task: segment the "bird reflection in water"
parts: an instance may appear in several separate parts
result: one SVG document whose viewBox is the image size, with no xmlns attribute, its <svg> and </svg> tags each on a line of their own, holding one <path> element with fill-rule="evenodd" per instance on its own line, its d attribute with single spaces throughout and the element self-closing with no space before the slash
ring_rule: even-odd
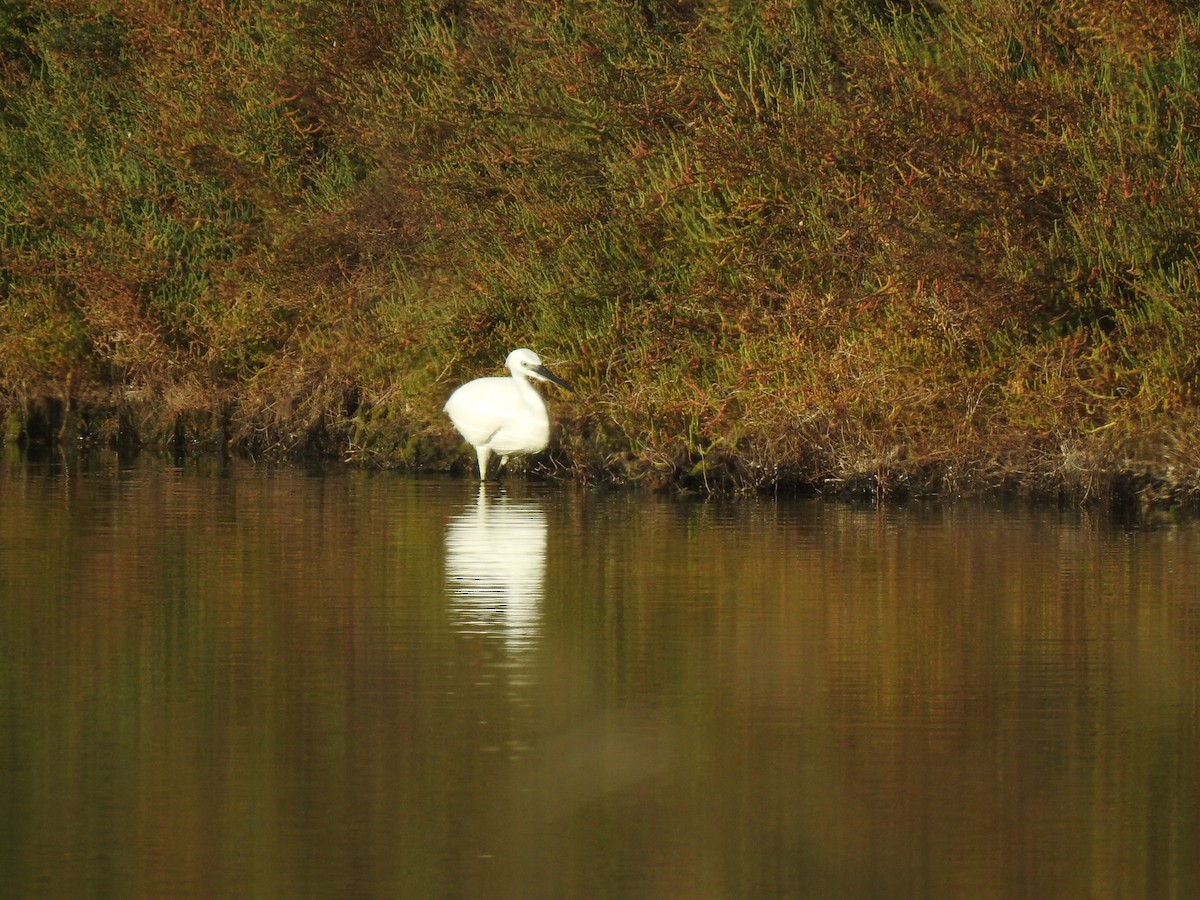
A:
<svg viewBox="0 0 1200 900">
<path fill-rule="evenodd" d="M 532 649 L 539 631 L 546 561 L 547 523 L 542 507 L 534 501 L 510 499 L 502 490 L 489 498 L 487 483 L 480 483 L 477 501 L 449 521 L 445 541 L 445 568 L 452 591 L 453 607 L 460 626 L 464 632 L 502 635 L 511 654 L 521 655 Z"/>
</svg>

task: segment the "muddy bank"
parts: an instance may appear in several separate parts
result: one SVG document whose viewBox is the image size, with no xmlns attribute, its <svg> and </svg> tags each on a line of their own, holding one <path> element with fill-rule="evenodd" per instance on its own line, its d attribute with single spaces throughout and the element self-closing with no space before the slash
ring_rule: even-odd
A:
<svg viewBox="0 0 1200 900">
<path fill-rule="evenodd" d="M 699 446 L 683 437 L 673 444 L 646 445 L 645 435 L 627 434 L 615 423 L 577 416 L 556 422 L 548 451 L 510 463 L 511 477 L 557 478 L 592 486 L 702 495 L 795 495 L 878 501 L 1014 498 L 1142 510 L 1195 510 L 1200 504 L 1200 474 L 1171 460 L 1114 459 L 1111 448 L 1078 440 L 1051 448 L 1045 438 L 1010 439 L 1004 450 L 963 447 L 959 456 L 945 452 L 930 460 L 896 447 L 877 456 L 834 454 L 828 446 L 789 444 L 802 452 L 787 456 L 747 441 L 741 448 Z M 131 459 L 144 452 L 166 454 L 179 461 L 191 458 L 237 458 L 274 463 L 301 463 L 446 473 L 465 478 L 474 478 L 474 455 L 446 421 L 411 421 L 385 410 L 343 407 L 309 423 L 249 421 L 230 409 L 166 413 L 143 407 L 90 405 L 49 397 L 7 412 L 3 442 L 10 450 L 41 458 L 62 453 L 110 451 Z"/>
</svg>

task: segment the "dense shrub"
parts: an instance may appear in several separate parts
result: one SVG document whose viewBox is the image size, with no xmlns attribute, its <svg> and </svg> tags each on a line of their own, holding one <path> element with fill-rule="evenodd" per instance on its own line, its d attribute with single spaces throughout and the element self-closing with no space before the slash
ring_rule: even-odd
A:
<svg viewBox="0 0 1200 900">
<path fill-rule="evenodd" d="M 145 440 L 209 416 L 225 439 L 261 450 L 335 449 L 356 458 L 437 464 L 458 450 L 439 408 L 455 381 L 495 370 L 509 348 L 528 344 L 557 363 L 582 390 L 552 401 L 560 426 L 556 461 L 584 475 L 721 489 L 794 483 L 892 490 L 1023 484 L 1095 492 L 1120 482 L 1178 497 L 1200 486 L 1197 129 L 1200 118 L 1200 18 L 1190 4 L 1011 0 L 807 2 L 335 2 L 110 4 L 0 1 L 0 219 L 3 229 L 0 383 L 10 410 L 30 410 L 46 397 L 79 411 L 108 411 Z"/>
</svg>

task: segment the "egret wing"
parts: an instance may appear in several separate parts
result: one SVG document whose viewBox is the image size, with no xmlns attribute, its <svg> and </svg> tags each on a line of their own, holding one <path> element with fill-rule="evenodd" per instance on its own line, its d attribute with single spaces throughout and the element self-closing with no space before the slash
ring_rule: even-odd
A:
<svg viewBox="0 0 1200 900">
<path fill-rule="evenodd" d="M 495 433 L 504 425 L 525 412 L 526 407 L 512 379 L 501 377 L 489 377 L 474 380 L 462 386 L 452 393 L 444 408 L 455 426 L 467 441 L 476 446 L 487 444 Z"/>
</svg>

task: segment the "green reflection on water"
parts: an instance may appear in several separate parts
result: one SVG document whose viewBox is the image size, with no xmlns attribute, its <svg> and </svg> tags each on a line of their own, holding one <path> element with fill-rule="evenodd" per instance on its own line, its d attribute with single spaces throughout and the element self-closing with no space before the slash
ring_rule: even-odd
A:
<svg viewBox="0 0 1200 900">
<path fill-rule="evenodd" d="M 1128 534 L 1077 514 L 967 506 L 881 511 L 811 503 L 693 503 L 521 482 L 486 489 L 453 480 L 234 468 L 200 471 L 151 466 L 67 476 L 9 466 L 0 481 L 0 864 L 20 896 L 385 896 L 444 897 L 1043 896 L 1144 897 L 1196 895 L 1200 841 L 1198 645 L 1200 633 L 1200 531 L 1188 524 Z"/>
</svg>

